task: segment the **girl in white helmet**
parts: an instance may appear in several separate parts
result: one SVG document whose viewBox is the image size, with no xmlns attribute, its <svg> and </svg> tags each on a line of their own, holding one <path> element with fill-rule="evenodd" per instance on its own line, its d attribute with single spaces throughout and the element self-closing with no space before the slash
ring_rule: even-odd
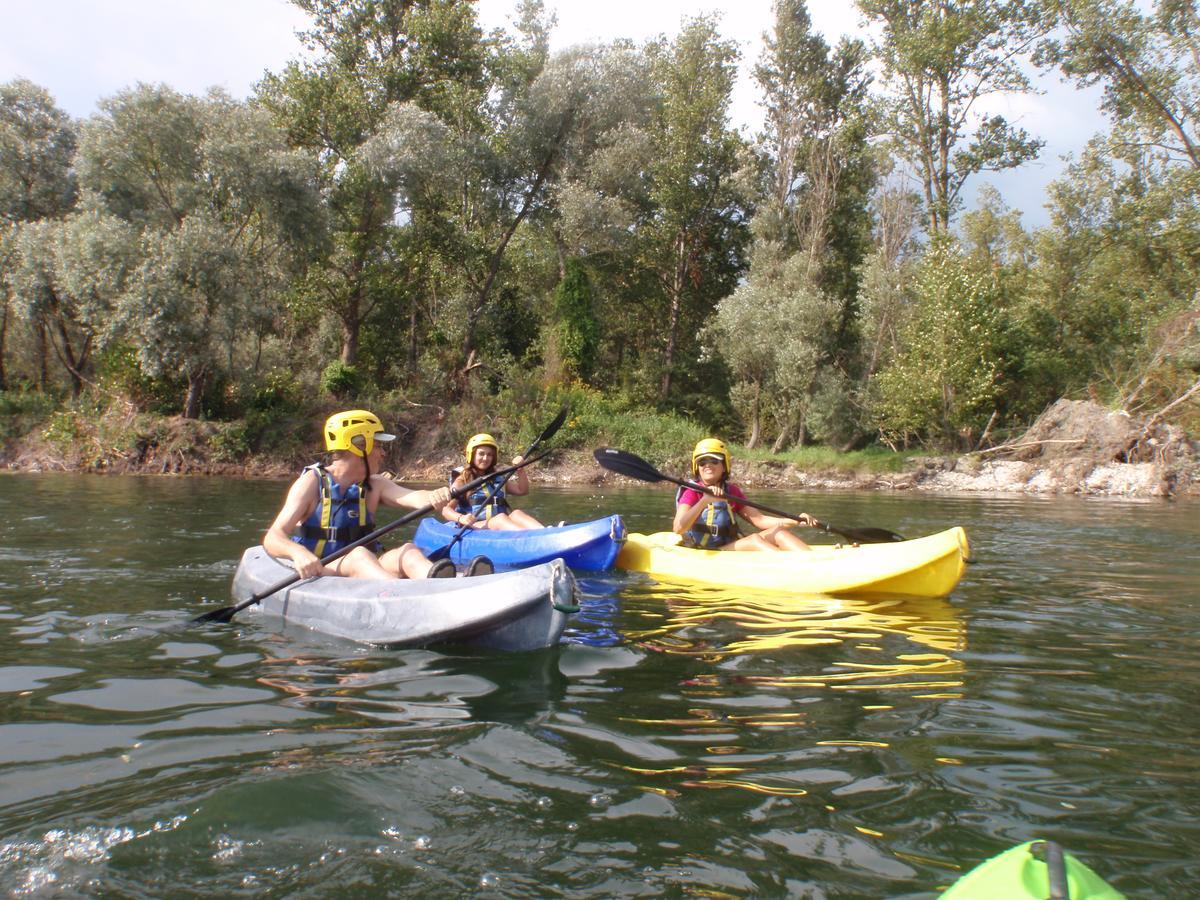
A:
<svg viewBox="0 0 1200 900">
<path fill-rule="evenodd" d="M 333 454 L 328 466 L 318 463 L 305 468 L 289 489 L 284 505 L 265 535 L 263 545 L 272 556 L 291 559 L 297 572 L 305 578 L 321 575 L 336 575 L 371 579 L 453 577 L 456 571 L 450 559 L 433 563 L 411 542 L 378 555 L 383 547 L 361 546 L 325 566 L 319 560 L 374 530 L 375 513 L 379 505 L 417 509 L 429 505 L 440 507 L 450 498 L 449 489 L 409 490 L 381 473 L 384 445 L 394 439 L 374 414 L 365 410 L 349 410 L 329 416 L 324 426 L 325 448 Z"/>
<path fill-rule="evenodd" d="M 505 495 L 522 496 L 529 493 L 529 481 L 525 469 L 519 469 L 511 478 L 501 475 L 488 481 L 471 493 L 446 503 L 442 510 L 443 517 L 453 524 L 498 530 L 520 530 L 546 527 L 532 515 L 509 505 Z M 450 488 L 457 488 L 496 470 L 499 449 L 496 440 L 489 434 L 481 433 L 473 436 L 467 441 L 464 452 L 466 467 L 451 476 Z M 524 459 L 519 454 L 512 461 L 511 465 L 519 465 Z"/>
<path fill-rule="evenodd" d="M 768 515 L 752 507 L 736 503 L 736 498 L 745 496 L 739 487 L 730 481 L 731 457 L 725 443 L 712 437 L 697 442 L 692 454 L 692 477 L 712 493 L 681 487 L 677 493 L 673 531 L 683 536 L 683 544 L 700 549 L 752 551 L 809 550 L 810 546 L 787 530 L 797 524 L 813 525 L 815 521 L 807 514 L 801 514 L 799 523 L 792 519 Z M 742 537 L 738 527 L 738 515 L 760 530 Z"/>
</svg>

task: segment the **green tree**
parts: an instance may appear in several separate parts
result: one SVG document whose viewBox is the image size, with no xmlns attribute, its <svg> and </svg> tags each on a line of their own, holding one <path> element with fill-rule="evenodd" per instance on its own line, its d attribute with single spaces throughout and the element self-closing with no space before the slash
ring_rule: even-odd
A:
<svg viewBox="0 0 1200 900">
<path fill-rule="evenodd" d="M 775 451 L 782 449 L 794 433 L 803 442 L 814 382 L 829 356 L 829 344 L 835 335 L 840 304 L 813 284 L 805 255 L 795 254 L 771 270 L 758 272 L 719 304 L 714 321 L 705 334 L 726 361 L 736 379 L 735 396 L 741 400 L 739 411 L 749 426 L 748 446 L 757 446 L 764 411 L 769 411 L 778 427 Z"/>
<path fill-rule="evenodd" d="M 586 269 L 578 259 L 569 259 L 566 264 L 566 273 L 554 292 L 554 319 L 550 334 L 558 357 L 562 360 L 564 374 L 591 383 L 599 338 L 600 328 L 594 311 L 591 287 Z"/>
<path fill-rule="evenodd" d="M 974 443 L 989 419 L 1000 393 L 1008 326 L 991 273 L 979 271 L 950 241 L 938 241 L 926 254 L 914 283 L 914 310 L 901 332 L 901 353 L 875 377 L 877 419 L 886 440 L 895 441 L 926 440 L 953 447 Z"/>
<path fill-rule="evenodd" d="M 744 266 L 743 251 L 749 236 L 745 221 L 751 187 L 737 176 L 747 165 L 745 145 L 726 123 L 738 53 L 734 44 L 720 39 L 713 19 L 701 17 L 687 21 L 672 44 L 658 47 L 653 56 L 655 81 L 662 95 L 660 111 L 650 129 L 652 160 L 646 174 L 647 202 L 638 225 L 641 245 L 639 264 L 654 275 L 663 307 L 655 323 L 661 330 L 662 342 L 658 399 L 663 403 L 671 396 L 673 379 L 695 360 L 696 334 L 719 300 L 732 290 Z"/>
<path fill-rule="evenodd" d="M 15 243 L 15 258 L 8 279 L 19 313 L 28 320 L 37 322 L 48 336 L 49 343 L 69 377 L 73 397 L 78 397 L 88 379 L 93 353 L 121 336 L 115 320 L 118 304 L 137 260 L 137 233 L 124 220 L 92 210 L 84 210 L 58 220 L 47 219 L 21 224 Z"/>
<path fill-rule="evenodd" d="M 428 235 L 442 266 L 442 287 L 450 296 L 458 329 L 460 374 L 475 366 L 479 348 L 478 331 L 497 294 L 510 279 L 509 252 L 522 230 L 546 227 L 555 210 L 555 189 L 565 173 L 621 122 L 629 102 L 623 91 L 629 79 L 621 76 L 622 58 L 610 59 L 602 48 L 576 48 L 537 62 L 541 39 L 536 32 L 523 43 L 505 44 L 498 51 L 501 89 L 488 93 L 479 128 L 471 129 L 411 104 L 394 104 L 380 133 L 363 149 L 377 169 L 395 179 L 403 208 L 410 211 L 414 225 Z M 506 75 L 512 68 L 520 68 L 520 77 Z"/>
<path fill-rule="evenodd" d="M 119 322 L 138 335 L 138 358 L 146 372 L 187 382 L 181 410 L 186 417 L 199 416 L 201 395 L 215 372 L 233 373 L 240 341 L 273 328 L 282 294 L 307 249 L 320 233 L 321 216 L 312 160 L 289 149 L 265 111 L 242 104 L 217 91 L 202 99 L 184 96 L 167 88 L 144 85 L 102 101 L 101 112 L 84 125 L 78 157 L 80 181 L 90 201 L 142 232 L 141 263 L 116 311 Z"/>
<path fill-rule="evenodd" d="M 726 341 L 721 352 L 733 370 L 751 378 L 739 388 L 740 396 L 750 401 L 751 443 L 759 438 L 763 385 L 770 385 L 768 408 L 777 426 L 775 449 L 809 439 L 809 419 L 818 384 L 843 379 L 859 368 L 857 332 L 857 273 L 869 241 L 868 193 L 874 178 L 873 156 L 867 145 L 867 94 L 866 53 L 861 43 L 843 41 L 833 53 L 812 28 L 803 0 L 781 0 L 775 4 L 776 23 L 754 74 L 765 96 L 766 129 L 761 142 L 766 154 L 764 199 L 755 211 L 749 280 L 721 304 L 722 318 L 738 308 L 750 313 L 755 304 L 770 304 L 773 313 L 760 323 L 741 314 L 727 320 L 726 336 L 738 334 L 727 326 L 765 328 L 740 334 L 740 339 L 781 345 L 768 354 Z M 746 373 L 748 357 L 772 363 L 765 371 L 756 361 Z"/>
<path fill-rule="evenodd" d="M 1200 259 L 1200 136 L 1197 132 L 1200 109 L 1200 17 L 1195 0 L 1159 0 L 1151 6 L 1120 0 L 1045 0 L 1045 8 L 1058 29 L 1041 47 L 1040 61 L 1060 66 L 1064 74 L 1082 84 L 1101 85 L 1112 132 L 1095 140 L 1052 190 L 1052 227 L 1039 236 L 1038 282 L 1023 312 L 1040 348 L 1037 371 L 1047 383 L 1068 392 L 1086 389 L 1124 408 L 1200 421 L 1200 370 L 1195 323 Z"/>
<path fill-rule="evenodd" d="M 57 107 L 47 91 L 23 78 L 0 84 L 0 228 L 7 237 L 0 238 L 0 247 L 9 247 L 8 252 L 0 252 L 0 390 L 6 389 L 8 382 L 7 349 L 8 345 L 10 298 L 4 273 L 15 258 L 16 223 L 62 216 L 74 206 L 77 191 L 72 164 L 78 129 L 73 120 Z M 47 337 L 41 319 L 34 322 L 34 337 L 39 349 L 38 363 L 45 385 Z"/>
<path fill-rule="evenodd" d="M 309 57 L 289 63 L 281 73 L 265 76 L 257 96 L 286 131 L 290 142 L 321 160 L 321 182 L 328 213 L 326 251 L 310 266 L 298 290 L 303 303 L 335 318 L 340 332 L 340 359 L 345 366 L 357 366 L 364 329 L 384 328 L 384 321 L 408 320 L 410 346 L 417 341 L 418 309 L 430 261 L 422 236 L 413 230 L 413 210 L 398 203 L 396 173 L 369 160 L 363 147 L 385 130 L 392 105 L 410 103 L 419 109 L 434 111 L 472 131 L 478 127 L 475 110 L 486 91 L 487 46 L 469 0 L 292 0 L 312 18 L 313 28 L 304 35 Z M 394 339 L 388 334 L 382 342 L 390 346 Z"/>
<path fill-rule="evenodd" d="M 1051 223 L 1035 236 L 1036 260 L 1028 293 L 1019 310 L 1033 349 L 1028 381 L 1040 388 L 1046 403 L 1063 396 L 1094 393 L 1119 406 L 1130 408 L 1135 401 L 1165 405 L 1195 382 L 1185 366 L 1157 392 L 1146 394 L 1137 386 L 1158 380 L 1150 370 L 1169 361 L 1161 354 L 1179 341 L 1167 323 L 1188 327 L 1181 314 L 1195 306 L 1200 273 L 1200 208 L 1200 174 L 1187 167 L 1162 168 L 1158 154 L 1118 141 L 1122 156 L 1113 157 L 1114 143 L 1098 138 L 1049 190 Z"/>
<path fill-rule="evenodd" d="M 1032 0 L 856 0 L 858 7 L 882 33 L 875 47 L 890 92 L 884 99 L 884 128 L 896 153 L 916 175 L 924 197 L 931 235 L 945 234 L 961 202 L 961 191 L 972 174 L 1010 169 L 1036 157 L 1044 142 L 1033 138 L 998 115 L 979 116 L 979 103 L 991 95 L 1029 93 L 1032 84 L 1019 63 L 1044 30 Z"/>
<path fill-rule="evenodd" d="M 1047 11 L 1063 36 L 1047 40 L 1038 51 L 1041 62 L 1060 66 L 1064 74 L 1084 85 L 1100 84 L 1104 91 L 1103 109 L 1110 116 L 1116 138 L 1134 143 L 1149 144 L 1165 152 L 1170 160 L 1200 171 L 1200 134 L 1196 133 L 1200 115 L 1200 15 L 1195 0 L 1157 0 L 1151 13 L 1144 11 L 1144 5 L 1126 0 L 1044 0 Z"/>
<path fill-rule="evenodd" d="M 851 300 L 856 292 L 854 272 L 870 244 L 867 202 L 874 179 L 874 161 L 867 142 L 870 108 L 866 49 L 860 41 L 843 40 L 833 51 L 813 30 L 804 0 L 776 0 L 774 31 L 765 35 L 765 50 L 753 73 L 763 93 L 766 118 L 763 145 L 770 159 L 768 199 L 756 214 L 771 224 L 761 229 L 762 239 L 779 241 L 788 251 L 805 253 L 814 284 Z"/>
</svg>

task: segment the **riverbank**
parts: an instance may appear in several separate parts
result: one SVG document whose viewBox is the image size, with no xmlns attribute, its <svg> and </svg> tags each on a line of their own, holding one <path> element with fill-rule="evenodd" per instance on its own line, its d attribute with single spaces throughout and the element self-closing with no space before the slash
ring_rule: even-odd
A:
<svg viewBox="0 0 1200 900">
<path fill-rule="evenodd" d="M 1019 440 L 967 454 L 908 458 L 897 472 L 804 467 L 779 458 L 753 459 L 735 455 L 734 476 L 744 487 L 786 490 L 871 490 L 952 493 L 1104 496 L 1146 500 L 1200 496 L 1200 444 L 1169 425 L 1145 421 L 1086 402 L 1063 400 L 1051 407 Z M 106 474 L 201 475 L 237 478 L 289 478 L 313 458 L 303 441 L 295 440 L 290 449 L 264 454 L 230 451 L 225 424 L 171 418 L 157 422 L 153 436 L 140 435 L 128 441 L 105 441 L 97 435 L 76 434 L 72 440 L 57 439 L 48 431 L 34 431 L 8 444 L 0 456 L 0 467 L 11 471 L 67 471 Z M 419 483 L 440 482 L 460 459 L 440 428 L 414 429 L 393 451 L 387 462 L 398 481 Z M 589 448 L 567 448 L 554 453 L 529 471 L 534 483 L 573 485 L 599 485 L 623 480 L 597 466 Z M 647 459 L 668 474 L 686 474 L 686 459 Z"/>
</svg>

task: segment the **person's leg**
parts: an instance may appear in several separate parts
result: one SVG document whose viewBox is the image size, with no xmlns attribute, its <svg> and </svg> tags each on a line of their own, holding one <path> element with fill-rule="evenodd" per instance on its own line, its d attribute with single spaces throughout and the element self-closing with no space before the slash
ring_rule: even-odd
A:
<svg viewBox="0 0 1200 900">
<path fill-rule="evenodd" d="M 784 526 L 774 526 L 761 533 L 767 541 L 773 543 L 775 547 L 784 550 L 811 550 L 810 546 Z"/>
<path fill-rule="evenodd" d="M 380 558 L 380 562 L 387 571 L 392 573 L 391 577 L 404 577 L 415 579 L 428 577 L 434 564 L 412 543 L 408 543 L 388 551 Z"/>
<path fill-rule="evenodd" d="M 510 520 L 518 525 L 521 529 L 532 529 L 545 527 L 541 522 L 531 515 L 519 509 L 511 509 L 507 514 Z"/>
<path fill-rule="evenodd" d="M 341 576 L 377 580 L 388 579 L 396 577 L 386 562 L 387 553 L 382 560 L 365 547 L 359 546 L 345 556 L 329 564 L 329 568 Z"/>
<path fill-rule="evenodd" d="M 522 530 L 522 526 L 511 519 L 509 513 L 496 513 L 487 519 L 487 529 L 505 531 L 516 530 Z"/>
<path fill-rule="evenodd" d="M 741 537 L 732 543 L 724 546 L 720 549 L 726 550 L 745 551 L 774 551 L 780 549 L 768 541 L 759 533 L 755 533 Z"/>
</svg>

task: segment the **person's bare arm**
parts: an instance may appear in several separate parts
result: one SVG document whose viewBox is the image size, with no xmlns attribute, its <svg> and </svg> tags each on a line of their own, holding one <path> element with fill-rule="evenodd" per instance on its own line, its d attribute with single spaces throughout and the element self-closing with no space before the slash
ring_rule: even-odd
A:
<svg viewBox="0 0 1200 900">
<path fill-rule="evenodd" d="M 517 470 L 509 480 L 506 486 L 506 491 L 515 496 L 523 496 L 528 494 L 530 485 L 526 471 L 526 469 L 522 468 Z M 520 464 L 524 460 L 523 456 L 519 455 L 512 459 L 511 465 L 515 466 Z"/>
<path fill-rule="evenodd" d="M 809 514 L 800 514 L 799 521 L 795 519 L 769 515 L 752 507 L 746 506 L 739 506 L 738 513 L 758 529 L 762 530 L 774 526 L 781 526 L 787 528 L 791 528 L 798 524 L 812 527 L 815 520 Z"/>
<path fill-rule="evenodd" d="M 473 524 L 476 520 L 475 516 L 469 512 L 465 513 L 459 513 L 457 500 L 451 497 L 449 501 L 441 508 L 441 515 L 449 522 L 461 525 L 466 525 Z M 461 487 L 467 483 L 462 475 L 454 480 L 451 488 L 456 489 Z"/>
<path fill-rule="evenodd" d="M 272 556 L 290 559 L 301 576 L 306 578 L 324 574 L 325 570 L 318 557 L 301 544 L 290 539 L 296 530 L 311 513 L 317 500 L 315 473 L 305 471 L 290 487 L 283 506 L 264 536 L 263 546 Z"/>
<path fill-rule="evenodd" d="M 443 487 L 431 490 L 415 490 L 404 487 L 384 476 L 372 476 L 372 488 L 380 490 L 380 503 L 390 506 L 406 508 L 415 510 L 427 506 L 436 508 L 445 507 L 450 500 L 450 487 Z"/>
<path fill-rule="evenodd" d="M 699 492 L 699 499 L 689 506 L 680 502 L 677 506 L 673 524 L 673 531 L 678 534 L 684 534 L 691 528 L 704 509 L 719 499 L 705 492 Z M 720 490 L 718 487 L 713 490 Z"/>
</svg>

